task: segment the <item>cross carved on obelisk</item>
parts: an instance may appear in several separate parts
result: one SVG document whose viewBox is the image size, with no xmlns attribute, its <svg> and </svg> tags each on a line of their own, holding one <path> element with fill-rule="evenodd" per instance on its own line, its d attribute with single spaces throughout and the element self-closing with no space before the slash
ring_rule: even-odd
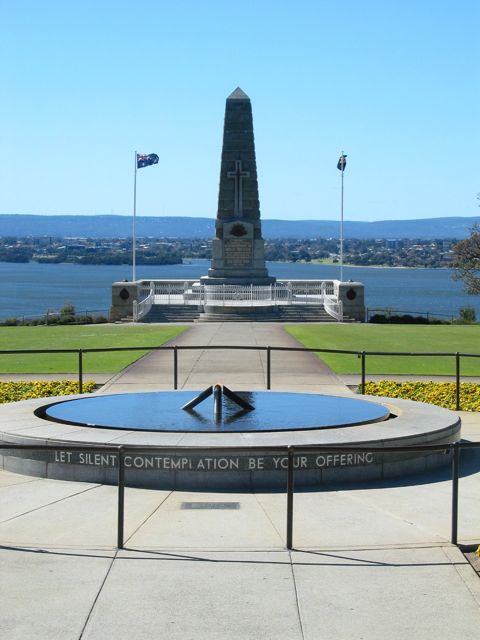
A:
<svg viewBox="0 0 480 640">
<path fill-rule="evenodd" d="M 243 192 L 242 183 L 243 179 L 250 177 L 250 172 L 246 171 L 242 171 L 242 160 L 235 160 L 235 170 L 227 172 L 227 177 L 235 180 L 235 189 L 234 212 L 235 217 L 243 217 Z"/>
</svg>

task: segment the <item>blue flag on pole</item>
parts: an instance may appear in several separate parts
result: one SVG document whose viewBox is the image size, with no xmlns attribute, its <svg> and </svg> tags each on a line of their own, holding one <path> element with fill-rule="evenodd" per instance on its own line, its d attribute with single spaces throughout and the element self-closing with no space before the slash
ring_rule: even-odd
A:
<svg viewBox="0 0 480 640">
<path fill-rule="evenodd" d="M 159 160 L 159 158 L 157 154 L 138 154 L 137 152 L 137 168 L 141 168 L 155 164 L 157 164 Z"/>
<path fill-rule="evenodd" d="M 346 159 L 347 155 L 346 154 L 342 154 L 339 159 L 337 165 L 337 169 L 341 170 L 339 171 L 344 171 L 344 170 L 346 166 Z"/>
</svg>

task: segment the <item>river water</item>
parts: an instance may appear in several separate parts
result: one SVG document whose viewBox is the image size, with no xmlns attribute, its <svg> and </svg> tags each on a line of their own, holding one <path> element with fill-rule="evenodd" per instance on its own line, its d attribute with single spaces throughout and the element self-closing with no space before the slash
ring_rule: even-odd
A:
<svg viewBox="0 0 480 640">
<path fill-rule="evenodd" d="M 98 265 L 42 264 L 32 263 L 0 263 L 0 318 L 40 315 L 49 310 L 57 310 L 67 302 L 72 303 L 78 311 L 108 311 L 111 299 L 111 283 L 131 278 L 131 265 Z M 357 280 L 365 284 L 366 305 L 370 308 L 390 308 L 408 312 L 418 312 L 456 316 L 460 307 L 470 305 L 476 309 L 477 318 L 480 318 L 480 296 L 469 296 L 463 292 L 462 284 L 451 279 L 452 271 L 447 269 L 412 269 L 390 268 L 344 267 L 344 280 Z M 210 264 L 209 260 L 192 260 L 182 265 L 137 266 L 137 279 L 194 279 L 206 274 Z M 280 279 L 339 279 L 339 266 L 327 265 L 271 262 L 267 265 L 270 274 Z"/>
</svg>

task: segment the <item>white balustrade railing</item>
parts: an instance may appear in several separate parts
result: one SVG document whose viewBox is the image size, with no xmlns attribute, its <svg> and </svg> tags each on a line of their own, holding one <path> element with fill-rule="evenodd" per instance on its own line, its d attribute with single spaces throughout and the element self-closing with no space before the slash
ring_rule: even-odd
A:
<svg viewBox="0 0 480 640">
<path fill-rule="evenodd" d="M 329 297 L 325 297 L 324 302 L 324 308 L 327 313 L 338 321 L 343 323 L 343 304 L 341 300 L 336 300 Z"/>
<path fill-rule="evenodd" d="M 147 289 L 144 284 L 141 285 L 140 290 L 140 303 L 136 300 L 133 301 L 133 321 L 137 322 L 149 312 L 155 300 L 154 285 L 152 281 Z"/>
<path fill-rule="evenodd" d="M 141 319 L 150 309 L 153 304 L 166 305 L 258 306 L 271 305 L 323 305 L 326 311 L 335 318 L 341 321 L 343 316 L 341 303 L 338 299 L 338 281 L 331 280 L 315 281 L 279 281 L 270 285 L 207 285 L 191 280 L 177 281 L 143 281 L 139 283 L 138 297 L 140 301 L 134 306 L 134 318 Z"/>
</svg>

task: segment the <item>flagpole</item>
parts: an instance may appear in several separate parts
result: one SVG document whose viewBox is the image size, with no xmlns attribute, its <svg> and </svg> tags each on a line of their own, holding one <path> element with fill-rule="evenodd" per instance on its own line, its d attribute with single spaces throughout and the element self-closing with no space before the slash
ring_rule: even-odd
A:
<svg viewBox="0 0 480 640">
<path fill-rule="evenodd" d="M 132 237 L 132 282 L 136 282 L 136 190 L 137 168 L 137 151 L 135 151 L 134 177 L 133 207 Z"/>
<path fill-rule="evenodd" d="M 344 222 L 343 218 L 344 200 L 344 174 L 345 162 L 342 162 L 341 177 L 341 207 L 340 230 L 340 281 L 343 282 L 343 248 L 344 228 L 343 230 Z M 344 154 L 342 149 L 341 157 L 343 158 Z"/>
<path fill-rule="evenodd" d="M 135 150 L 134 179 L 133 202 L 133 211 L 132 234 L 132 281 L 136 282 L 136 193 L 137 169 L 156 164 L 158 163 L 159 159 L 158 155 L 153 153 L 151 154 L 139 154 Z"/>
</svg>

